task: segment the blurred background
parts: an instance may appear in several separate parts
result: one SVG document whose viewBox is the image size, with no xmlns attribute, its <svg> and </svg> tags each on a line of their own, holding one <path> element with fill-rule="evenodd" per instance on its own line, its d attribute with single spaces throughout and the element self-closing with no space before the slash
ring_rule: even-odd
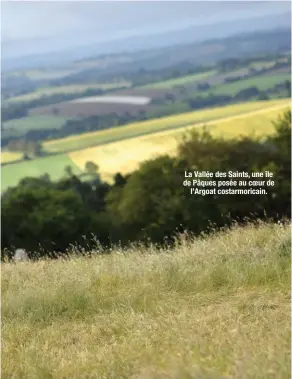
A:
<svg viewBox="0 0 292 379">
<path fill-rule="evenodd" d="M 88 2 L 68 1 L 57 2 L 3 1 L 1 16 L 1 89 L 2 93 L 1 128 L 2 249 L 12 250 L 21 247 L 44 254 L 54 251 L 64 252 L 74 244 L 90 250 L 98 240 L 104 247 L 115 243 L 141 240 L 162 243 L 179 231 L 186 229 L 196 234 L 208 230 L 210 223 L 216 227 L 228 225 L 235 219 L 243 223 L 246 217 L 280 219 L 290 216 L 291 93 L 291 3 L 284 1 L 192 1 L 188 2 L 168 1 L 151 2 L 95 1 Z M 276 184 L 266 196 L 193 196 L 182 186 L 184 170 L 204 170 L 273 171 Z"/>
</svg>

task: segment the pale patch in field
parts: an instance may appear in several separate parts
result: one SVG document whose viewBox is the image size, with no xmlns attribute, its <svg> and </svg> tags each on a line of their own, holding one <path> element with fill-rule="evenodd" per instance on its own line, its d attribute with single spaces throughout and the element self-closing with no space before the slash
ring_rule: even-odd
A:
<svg viewBox="0 0 292 379">
<path fill-rule="evenodd" d="M 91 102 L 102 103 L 112 103 L 123 104 L 142 105 L 146 105 L 150 103 L 151 99 L 147 97 L 133 96 L 92 96 L 88 97 L 77 99 L 70 101 L 72 103 L 87 103 Z"/>
</svg>

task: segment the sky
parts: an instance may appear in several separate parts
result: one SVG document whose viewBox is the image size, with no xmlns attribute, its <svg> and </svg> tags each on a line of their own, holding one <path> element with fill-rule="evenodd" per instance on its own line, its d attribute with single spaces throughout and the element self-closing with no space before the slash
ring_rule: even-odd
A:
<svg viewBox="0 0 292 379">
<path fill-rule="evenodd" d="M 1 5 L 1 40 L 3 44 L 10 41 L 40 38 L 57 38 L 74 37 L 74 43 L 88 35 L 88 40 L 103 41 L 134 35 L 154 33 L 190 25 L 197 25 L 227 20 L 234 20 L 254 16 L 270 15 L 283 12 L 290 12 L 291 1 L 181 1 L 143 1 L 139 0 L 123 1 L 56 1 L 50 0 L 46 1 L 2 0 Z"/>
</svg>

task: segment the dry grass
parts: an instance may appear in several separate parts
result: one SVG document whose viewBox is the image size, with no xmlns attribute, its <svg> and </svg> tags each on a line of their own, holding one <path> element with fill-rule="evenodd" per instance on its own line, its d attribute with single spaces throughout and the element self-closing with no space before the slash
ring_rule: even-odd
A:
<svg viewBox="0 0 292 379">
<path fill-rule="evenodd" d="M 291 239 L 290 228 L 264 224 L 257 227 L 251 225 L 245 228 L 236 227 L 232 230 L 194 240 L 172 250 L 158 251 L 155 247 L 149 248 L 138 247 L 123 251 L 117 248 L 112 255 L 89 258 L 73 258 L 69 261 L 41 261 L 36 263 L 2 264 L 2 300 L 3 342 L 2 379 L 27 379 L 144 378 L 150 379 L 167 378 L 171 379 L 210 378 L 265 378 L 290 379 L 290 249 Z"/>
<path fill-rule="evenodd" d="M 101 177 L 110 183 L 113 179 L 114 175 L 118 172 L 125 174 L 129 173 L 137 169 L 141 162 L 164 154 L 175 155 L 182 136 L 188 128 L 199 127 L 205 125 L 210 129 L 212 135 L 227 138 L 237 137 L 241 135 L 264 136 L 270 134 L 274 131 L 274 127 L 271 121 L 275 121 L 288 105 L 287 99 L 284 105 L 280 104 L 279 108 L 257 110 L 247 114 L 241 114 L 223 119 L 210 121 L 203 124 L 195 124 L 190 126 L 177 129 L 169 130 L 149 135 L 132 138 L 100 146 L 93 147 L 70 153 L 69 156 L 76 165 L 83 171 L 87 161 L 92 161 L 99 165 Z"/>
</svg>

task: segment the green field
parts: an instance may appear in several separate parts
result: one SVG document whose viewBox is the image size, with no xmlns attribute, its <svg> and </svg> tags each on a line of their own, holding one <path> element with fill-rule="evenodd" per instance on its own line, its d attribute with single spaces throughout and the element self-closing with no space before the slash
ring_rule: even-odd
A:
<svg viewBox="0 0 292 379">
<path fill-rule="evenodd" d="M 211 70 L 209 71 L 204 73 L 188 75 L 179 78 L 173 79 L 168 80 L 155 83 L 146 85 L 138 88 L 143 89 L 157 89 L 162 88 L 168 89 L 172 88 L 176 86 L 183 86 L 188 84 L 195 83 L 199 81 L 208 79 L 212 75 L 216 74 L 216 70 Z"/>
<path fill-rule="evenodd" d="M 66 76 L 76 73 L 78 70 L 77 70 L 73 68 L 72 69 L 68 68 L 50 68 L 48 69 L 34 69 L 23 71 L 16 71 L 13 73 L 15 76 L 24 75 L 28 77 L 29 79 L 34 80 L 50 80 L 59 79 Z"/>
<path fill-rule="evenodd" d="M 290 257 L 291 235 L 290 227 L 263 223 L 256 226 L 237 227 L 202 238 L 196 238 L 172 249 L 147 248 L 142 246 L 125 249 L 115 247 L 110 255 L 92 255 L 91 259 L 77 256 L 66 260 L 46 260 L 16 264 L 6 263 L 1 264 L 2 320 L 2 377 L 9 379 L 98 379 L 228 379 L 291 379 L 291 261 Z"/>
<path fill-rule="evenodd" d="M 17 163 L 8 165 L 1 167 L 1 190 L 3 191 L 9 187 L 17 185 L 20 180 L 25 177 L 38 177 L 45 174 L 49 174 L 52 180 L 57 180 L 64 176 L 65 173 L 64 170 L 66 166 L 71 166 L 73 171 L 77 175 L 83 172 L 72 162 L 69 156 L 65 155 L 57 155 L 55 156 L 46 157 L 28 161 L 24 161 Z"/>
<path fill-rule="evenodd" d="M 241 90 L 251 87 L 255 86 L 260 90 L 266 90 L 286 80 L 290 80 L 292 76 L 288 73 L 284 73 L 282 74 L 273 75 L 257 76 L 257 77 L 240 80 L 232 83 L 227 83 L 221 84 L 207 91 L 201 92 L 200 91 L 200 95 L 205 96 L 209 95 L 211 93 L 215 95 L 223 94 L 230 95 L 234 95 Z"/>
<path fill-rule="evenodd" d="M 107 143 L 135 137 L 165 130 L 169 130 L 194 124 L 195 123 L 205 122 L 265 108 L 266 107 L 280 106 L 291 103 L 288 99 L 280 100 L 245 103 L 216 108 L 200 110 L 172 116 L 141 122 L 133 123 L 126 126 L 112 128 L 107 130 L 88 133 L 76 136 L 72 136 L 57 140 L 49 141 L 44 143 L 44 147 L 46 151 L 54 153 L 61 153 L 79 149 L 80 150 L 91 146 L 102 145 Z"/>
<path fill-rule="evenodd" d="M 117 89 L 125 87 L 130 87 L 132 83 L 125 81 L 118 82 L 99 84 L 91 84 L 75 85 L 71 85 L 51 87 L 38 88 L 36 91 L 19 96 L 14 97 L 9 99 L 7 103 L 23 101 L 28 101 L 37 99 L 43 96 L 48 96 L 58 94 L 66 94 L 81 93 L 87 90 L 92 89 L 100 89 L 104 90 Z"/>
<path fill-rule="evenodd" d="M 29 116 L 18 119 L 9 120 L 3 123 L 4 129 L 3 136 L 20 136 L 24 135 L 27 131 L 31 130 L 42 129 L 55 129 L 53 128 L 60 129 L 64 124 L 68 118 L 60 116 L 49 116 L 43 115 L 45 116 Z"/>
</svg>

